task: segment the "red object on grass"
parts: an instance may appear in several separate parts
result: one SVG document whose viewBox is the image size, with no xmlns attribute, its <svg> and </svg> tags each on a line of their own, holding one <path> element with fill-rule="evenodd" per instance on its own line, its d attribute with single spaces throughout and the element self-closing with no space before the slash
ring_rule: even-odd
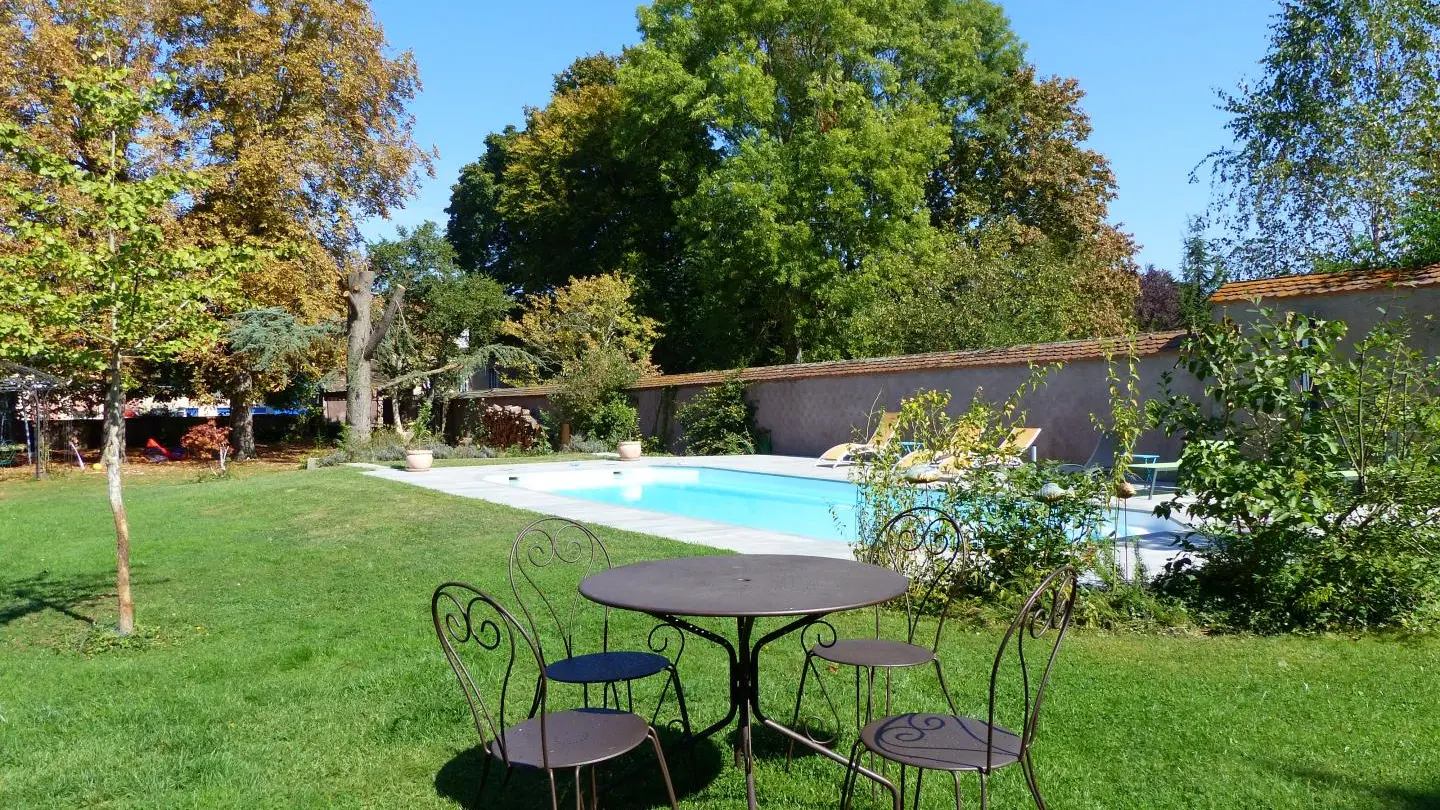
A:
<svg viewBox="0 0 1440 810">
<path fill-rule="evenodd" d="M 184 456 L 184 451 L 167 449 L 153 438 L 147 440 L 145 447 L 147 456 L 157 454 L 161 454 L 168 460 L 181 460 Z"/>
</svg>

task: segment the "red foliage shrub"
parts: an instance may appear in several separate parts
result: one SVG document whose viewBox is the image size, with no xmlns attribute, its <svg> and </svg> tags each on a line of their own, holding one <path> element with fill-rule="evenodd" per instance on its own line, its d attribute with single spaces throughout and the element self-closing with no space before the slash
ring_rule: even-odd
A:
<svg viewBox="0 0 1440 810">
<path fill-rule="evenodd" d="M 226 459 L 233 449 L 227 440 L 231 429 L 216 426 L 215 420 L 211 417 L 205 424 L 196 426 L 187 431 L 181 442 L 188 454 L 198 457 L 204 454 L 218 459 L 223 469 Z"/>
</svg>

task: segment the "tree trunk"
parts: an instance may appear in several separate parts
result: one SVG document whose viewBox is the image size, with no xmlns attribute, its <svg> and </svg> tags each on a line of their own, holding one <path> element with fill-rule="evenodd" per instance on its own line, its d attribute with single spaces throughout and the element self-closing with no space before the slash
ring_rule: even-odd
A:
<svg viewBox="0 0 1440 810">
<path fill-rule="evenodd" d="M 256 454 L 252 408 L 254 396 L 254 376 L 248 372 L 239 371 L 228 394 L 231 412 L 230 416 L 231 442 L 235 450 L 234 460 L 242 461 L 254 458 Z"/>
<path fill-rule="evenodd" d="M 131 591 L 129 558 L 130 534 L 122 492 L 121 467 L 125 451 L 124 412 L 125 402 L 120 352 L 116 348 L 111 354 L 103 416 L 104 434 L 104 446 L 103 453 L 107 477 L 107 489 L 116 531 L 116 553 L 117 567 L 116 584 L 119 610 L 117 632 L 124 637 L 134 631 L 134 609 Z"/>
<path fill-rule="evenodd" d="M 354 271 L 347 277 L 348 324 L 347 369 L 347 421 L 351 429 L 351 436 L 358 441 L 368 441 L 371 433 L 373 398 L 372 367 L 375 354 L 398 313 L 404 299 L 406 288 L 400 284 L 392 287 L 379 323 L 372 327 L 371 308 L 373 304 L 375 275 L 374 270 L 363 269 Z"/>
<path fill-rule="evenodd" d="M 347 324 L 347 402 L 346 419 L 352 439 L 359 442 L 368 442 L 371 432 L 373 396 L 370 358 L 365 355 L 372 331 L 371 316 L 373 297 L 374 271 L 358 270 L 349 274 L 347 294 L 348 309 Z"/>
<path fill-rule="evenodd" d="M 408 439 L 409 437 L 406 429 L 402 412 L 402 408 L 401 389 L 397 387 L 390 390 L 391 394 L 393 425 L 396 432 L 401 436 Z"/>
</svg>

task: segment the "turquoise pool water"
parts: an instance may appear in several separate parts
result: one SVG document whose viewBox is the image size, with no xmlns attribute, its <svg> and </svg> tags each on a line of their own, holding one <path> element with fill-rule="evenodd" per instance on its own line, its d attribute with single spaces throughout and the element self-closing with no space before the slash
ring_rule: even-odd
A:
<svg viewBox="0 0 1440 810">
<path fill-rule="evenodd" d="M 824 540 L 852 542 L 856 535 L 856 487 L 848 482 L 702 467 L 650 466 L 624 469 L 542 471 L 490 478 L 494 482 L 596 502 Z M 1126 514 L 1121 534 L 1140 534 L 1174 528 L 1168 521 L 1133 512 Z"/>
<path fill-rule="evenodd" d="M 505 480 L 511 485 L 609 504 L 826 540 L 852 541 L 855 534 L 854 514 L 856 494 L 854 485 L 844 482 L 699 467 L 659 466 L 617 470 L 570 471 L 526 473 Z"/>
</svg>

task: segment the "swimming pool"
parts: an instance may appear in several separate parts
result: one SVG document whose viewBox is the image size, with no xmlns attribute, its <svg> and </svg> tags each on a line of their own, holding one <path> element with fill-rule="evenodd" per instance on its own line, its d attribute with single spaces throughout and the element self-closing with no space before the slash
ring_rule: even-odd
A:
<svg viewBox="0 0 1440 810">
<path fill-rule="evenodd" d="M 489 477 L 488 481 L 590 501 L 824 540 L 853 542 L 856 535 L 856 486 L 850 482 L 705 467 L 667 465 L 612 469 L 548 471 Z M 1126 512 L 1121 534 L 1132 535 L 1174 530 L 1179 525 L 1141 512 Z"/>
</svg>

